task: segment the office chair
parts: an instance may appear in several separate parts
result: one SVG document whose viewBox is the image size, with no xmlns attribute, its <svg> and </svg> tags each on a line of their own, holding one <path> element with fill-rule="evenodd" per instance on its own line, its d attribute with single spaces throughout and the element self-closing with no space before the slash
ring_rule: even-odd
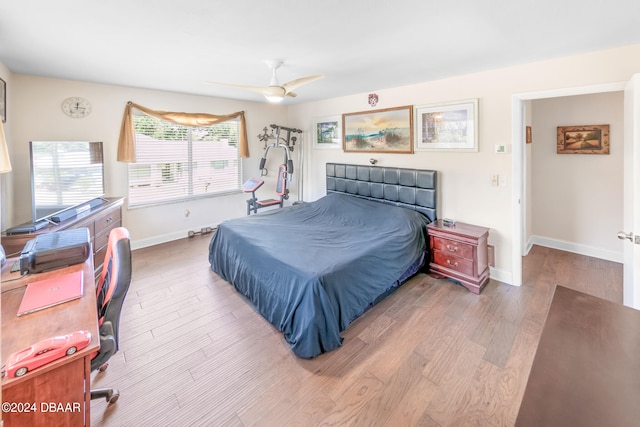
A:
<svg viewBox="0 0 640 427">
<path fill-rule="evenodd" d="M 91 361 L 91 371 L 98 370 L 102 372 L 107 368 L 109 359 L 119 350 L 119 323 L 122 306 L 130 284 L 132 271 L 129 231 L 123 227 L 113 228 L 109 234 L 104 266 L 96 288 L 100 341 L 100 348 Z M 91 391 L 91 399 L 105 398 L 108 403 L 115 403 L 119 397 L 119 391 L 115 389 L 96 389 Z"/>
</svg>

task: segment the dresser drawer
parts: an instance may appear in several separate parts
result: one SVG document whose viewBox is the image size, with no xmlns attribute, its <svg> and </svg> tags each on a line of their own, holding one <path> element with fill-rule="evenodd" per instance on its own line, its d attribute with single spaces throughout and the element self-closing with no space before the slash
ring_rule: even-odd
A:
<svg viewBox="0 0 640 427">
<path fill-rule="evenodd" d="M 94 251 L 96 253 L 107 246 L 110 231 L 115 228 L 121 225 L 120 220 L 116 221 L 109 222 L 109 225 L 101 230 L 101 232 L 96 235 L 94 239 Z M 95 266 L 99 265 L 99 262 L 94 263 Z"/>
<path fill-rule="evenodd" d="M 453 270 L 462 274 L 469 276 L 475 276 L 474 267 L 474 262 L 471 260 L 446 253 L 441 252 L 436 250 L 433 254 L 434 258 L 434 263 L 448 269 Z"/>
<path fill-rule="evenodd" d="M 474 246 L 461 242 L 440 237 L 432 236 L 433 242 L 433 249 L 438 250 L 445 254 L 449 254 L 469 259 L 473 259 L 473 254 Z"/>
<path fill-rule="evenodd" d="M 102 232 L 108 229 L 113 228 L 114 224 L 119 224 L 121 220 L 121 209 L 117 209 L 112 211 L 108 212 L 96 219 L 94 224 L 96 237 Z"/>
<path fill-rule="evenodd" d="M 106 245 L 101 248 L 97 250 L 96 251 L 94 255 L 95 274 L 96 278 L 100 275 L 104 262 L 107 249 Z"/>
<path fill-rule="evenodd" d="M 94 250 L 97 251 L 106 246 L 108 241 L 108 238 L 109 234 L 107 230 L 104 230 L 106 231 L 96 236 L 94 240 Z"/>
</svg>

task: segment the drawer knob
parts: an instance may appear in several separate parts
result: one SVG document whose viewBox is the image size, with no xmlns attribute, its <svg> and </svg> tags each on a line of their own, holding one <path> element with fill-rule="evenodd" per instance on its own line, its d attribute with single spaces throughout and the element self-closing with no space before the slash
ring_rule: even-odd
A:
<svg viewBox="0 0 640 427">
<path fill-rule="evenodd" d="M 447 243 L 447 248 L 449 251 L 456 252 L 458 249 L 457 244 L 456 246 L 452 246 L 448 244 Z"/>
<path fill-rule="evenodd" d="M 108 223 L 113 221 L 113 218 L 112 217 L 108 217 L 106 220 L 107 224 Z"/>
</svg>

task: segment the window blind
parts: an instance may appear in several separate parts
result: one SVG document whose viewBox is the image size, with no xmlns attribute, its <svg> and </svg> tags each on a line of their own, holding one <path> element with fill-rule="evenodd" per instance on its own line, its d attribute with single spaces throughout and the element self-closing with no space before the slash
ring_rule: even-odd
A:
<svg viewBox="0 0 640 427">
<path fill-rule="evenodd" d="M 233 120 L 206 127 L 194 127 L 179 125 L 154 118 L 150 116 L 133 114 L 134 121 L 136 152 L 136 163 L 129 163 L 129 206 L 139 206 L 179 201 L 196 198 L 216 196 L 240 190 L 241 171 L 238 144 L 239 124 L 237 120 Z"/>
</svg>

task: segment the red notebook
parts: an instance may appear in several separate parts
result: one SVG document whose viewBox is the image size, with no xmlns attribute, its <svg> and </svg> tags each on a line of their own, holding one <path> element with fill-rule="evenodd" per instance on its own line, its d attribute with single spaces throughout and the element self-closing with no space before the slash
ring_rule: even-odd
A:
<svg viewBox="0 0 640 427">
<path fill-rule="evenodd" d="M 29 283 L 26 289 L 17 314 L 19 316 L 24 315 L 70 301 L 82 297 L 83 293 L 83 271 L 80 270 L 75 272 L 42 280 Z"/>
</svg>

